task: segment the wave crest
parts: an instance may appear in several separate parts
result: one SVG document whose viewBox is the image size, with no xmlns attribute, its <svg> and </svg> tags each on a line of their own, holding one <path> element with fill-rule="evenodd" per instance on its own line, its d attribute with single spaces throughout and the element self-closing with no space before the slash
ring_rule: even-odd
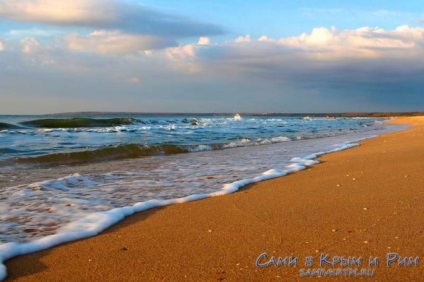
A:
<svg viewBox="0 0 424 282">
<path fill-rule="evenodd" d="M 107 127 L 114 126 L 127 125 L 140 121 L 135 119 L 129 118 L 119 118 L 103 119 L 81 118 L 72 118 L 70 119 L 42 119 L 27 121 L 20 123 L 23 125 L 41 128 L 67 128 L 90 127 Z"/>
<path fill-rule="evenodd" d="M 110 160 L 145 157 L 149 156 L 166 155 L 185 153 L 189 152 L 189 150 L 175 145 L 161 145 L 151 146 L 132 144 L 124 145 L 113 147 L 102 148 L 90 151 L 84 151 L 65 153 L 58 153 L 45 155 L 34 157 L 17 158 L 15 161 L 18 163 L 27 164 L 77 164 Z"/>
<path fill-rule="evenodd" d="M 17 129 L 21 128 L 21 127 L 11 124 L 0 122 L 0 130 L 13 129 Z"/>
</svg>

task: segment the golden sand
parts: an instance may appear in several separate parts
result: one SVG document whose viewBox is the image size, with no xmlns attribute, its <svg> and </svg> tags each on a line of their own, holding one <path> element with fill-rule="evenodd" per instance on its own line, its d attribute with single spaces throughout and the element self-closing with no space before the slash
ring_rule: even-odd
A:
<svg viewBox="0 0 424 282">
<path fill-rule="evenodd" d="M 271 281 L 275 280 L 288 281 L 304 280 L 300 277 L 315 269 L 330 271 L 357 269 L 358 273 L 363 269 L 375 273 L 373 278 L 361 277 L 371 281 L 418 281 L 424 278 L 424 117 L 396 119 L 396 123 L 408 123 L 412 125 L 410 129 L 383 135 L 377 138 L 361 142 L 361 146 L 321 157 L 321 164 L 291 175 L 251 185 L 234 194 L 152 210 L 135 215 L 95 237 L 63 245 L 47 250 L 11 259 L 7 263 L 9 279 L 21 281 L 188 281 Z M 268 254 L 258 262 L 263 265 L 269 263 L 272 256 L 282 258 L 281 266 L 256 267 L 257 259 L 263 253 Z M 328 262 L 343 256 L 343 263 L 351 262 L 348 266 L 337 264 L 320 266 L 320 256 L 327 256 Z M 388 252 L 408 260 L 396 259 L 388 268 L 387 261 Z M 369 257 L 379 257 L 379 265 L 369 265 Z M 313 257 L 313 266 L 305 266 L 306 257 Z M 298 265 L 286 266 L 283 261 L 295 263 L 297 258 Z M 348 280 L 357 280 L 358 278 L 341 276 Z M 360 266 L 354 260 L 362 259 Z M 406 263 L 411 266 L 398 266 Z"/>
</svg>

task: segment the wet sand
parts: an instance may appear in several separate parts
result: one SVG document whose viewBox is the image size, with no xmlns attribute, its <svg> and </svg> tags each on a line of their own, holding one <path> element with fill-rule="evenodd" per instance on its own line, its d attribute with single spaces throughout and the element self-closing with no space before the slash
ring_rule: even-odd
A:
<svg viewBox="0 0 424 282">
<path fill-rule="evenodd" d="M 63 245 L 47 250 L 14 258 L 6 262 L 9 280 L 26 281 L 199 281 L 288 281 L 302 280 L 302 275 L 313 269 L 337 270 L 362 269 L 376 272 L 372 278 L 361 277 L 370 281 L 417 281 L 424 278 L 424 118 L 420 117 L 398 118 L 394 122 L 411 124 L 411 129 L 383 135 L 377 138 L 361 142 L 361 146 L 320 157 L 321 164 L 287 176 L 251 185 L 234 194 L 155 209 L 132 216 L 97 236 Z M 319 266 L 322 253 L 328 262 L 342 255 L 345 263 L 349 257 L 362 258 L 362 263 L 344 267 L 340 264 Z M 257 267 L 257 258 L 264 253 L 268 255 L 258 261 L 263 266 L 269 262 L 272 256 L 283 258 L 299 265 Z M 400 258 L 387 267 L 387 253 L 413 258 L 406 261 L 411 266 L 399 266 Z M 379 257 L 379 266 L 369 265 L 369 257 Z M 313 256 L 313 266 L 305 266 L 305 258 Z M 359 278 L 342 276 L 349 281 Z"/>
</svg>

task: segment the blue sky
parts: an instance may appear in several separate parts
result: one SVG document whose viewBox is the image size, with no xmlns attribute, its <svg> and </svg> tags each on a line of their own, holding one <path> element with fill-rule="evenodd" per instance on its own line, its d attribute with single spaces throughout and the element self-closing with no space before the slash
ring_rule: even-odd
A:
<svg viewBox="0 0 424 282">
<path fill-rule="evenodd" d="M 149 1 L 141 1 L 141 3 L 174 13 L 190 15 L 210 22 L 221 23 L 231 35 L 249 34 L 256 36 L 267 35 L 276 37 L 287 36 L 294 36 L 304 32 L 308 32 L 314 28 L 324 26 L 328 27 L 335 26 L 342 29 L 366 26 L 378 26 L 391 29 L 403 24 L 416 25 L 418 20 L 423 14 L 423 4 L 419 1 L 331 1 L 283 1 L 279 0 L 255 1 L 238 0 L 226 1 L 217 1 L 211 0 L 197 1 L 184 0 L 180 1 L 153 0 Z"/>
<path fill-rule="evenodd" d="M 163 1 L 78 0 L 68 1 L 38 0 L 0 0 L 0 114 L 47 113 L 77 111 L 206 112 L 333 112 L 356 111 L 424 111 L 424 5 L 418 1 L 295 1 L 211 1 Z"/>
</svg>

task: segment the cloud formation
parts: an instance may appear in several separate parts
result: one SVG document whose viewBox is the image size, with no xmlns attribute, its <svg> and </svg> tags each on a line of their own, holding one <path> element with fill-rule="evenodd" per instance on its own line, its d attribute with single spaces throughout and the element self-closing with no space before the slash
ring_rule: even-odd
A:
<svg viewBox="0 0 424 282">
<path fill-rule="evenodd" d="M 21 52 L 24 54 L 32 54 L 37 53 L 40 49 L 40 44 L 38 40 L 34 38 L 26 38 L 21 41 Z"/>
<path fill-rule="evenodd" d="M 118 16 L 114 10 L 115 3 L 110 0 L 96 0 L 92 1 L 82 0 L 64 1 L 42 0 L 25 0 L 21 1 L 9 0 L 2 0 L 0 3 L 0 16 L 13 20 L 31 22 L 37 22 L 49 24 L 77 25 L 102 24 L 116 20 Z"/>
<path fill-rule="evenodd" d="M 5 45 L 4 40 L 0 38 L 0 52 L 3 51 L 4 51 L 5 47 Z"/>
<path fill-rule="evenodd" d="M 266 36 L 262 36 L 256 40 L 251 40 L 250 36 L 240 37 L 233 42 L 227 44 L 226 48 L 231 50 L 230 54 L 234 53 L 243 54 L 253 57 L 262 53 L 266 50 L 274 55 L 283 55 L 288 53 L 302 55 L 312 60 L 333 60 L 345 58 L 363 58 L 393 56 L 399 55 L 408 56 L 417 52 L 422 52 L 424 40 L 424 28 L 413 28 L 406 26 L 401 26 L 390 32 L 380 28 L 363 27 L 353 30 L 338 30 L 334 27 L 328 28 L 321 27 L 315 28 L 309 33 L 304 33 L 298 36 L 282 38 L 270 38 Z M 405 54 L 404 51 L 412 51 L 414 52 Z"/>
<path fill-rule="evenodd" d="M 209 37 L 200 37 L 198 41 L 198 45 L 210 45 L 211 43 L 211 41 Z"/>
<path fill-rule="evenodd" d="M 131 33 L 178 38 L 193 37 L 222 34 L 224 30 L 218 26 L 211 24 L 197 22 L 182 16 L 164 13 L 133 2 L 117 0 L 78 0 L 68 1 L 46 0 L 0 0 L 0 17 L 15 21 L 19 21 L 45 24 L 52 25 L 77 26 L 98 29 L 121 30 L 127 33 Z"/>
<path fill-rule="evenodd" d="M 329 52 L 329 58 L 338 56 L 342 57 L 357 56 L 357 57 L 382 56 L 388 51 L 411 50 L 409 49 L 419 48 L 419 45 L 423 43 L 423 33 L 424 29 L 418 28 L 411 28 L 407 26 L 400 26 L 393 31 L 389 31 L 379 28 L 364 27 L 353 30 L 345 30 L 339 31 L 334 27 L 330 29 L 324 28 L 314 28 L 310 34 L 305 33 L 296 37 L 278 39 L 278 43 L 284 46 L 296 48 L 311 52 Z"/>
<path fill-rule="evenodd" d="M 68 96 L 78 92 L 82 102 L 85 98 L 82 93 L 89 93 L 94 99 L 101 93 L 116 104 L 123 103 L 118 110 L 137 110 L 134 105 L 146 105 L 145 112 L 152 109 L 175 111 L 173 105 L 180 105 L 179 111 L 191 110 L 185 107 L 189 103 L 200 111 L 233 111 L 231 104 L 245 105 L 238 111 L 310 111 L 406 110 L 415 109 L 424 103 L 422 92 L 424 88 L 424 27 L 401 26 L 390 31 L 375 27 L 364 27 L 356 29 L 343 29 L 318 27 L 297 36 L 276 38 L 264 35 L 256 39 L 248 35 L 238 37 L 231 41 L 221 42 L 200 36 L 192 39 L 193 43 L 183 44 L 166 37 L 147 34 L 135 34 L 120 30 L 99 29 L 87 34 L 69 34 L 51 41 L 45 38 L 29 37 L 14 43 L 8 38 L 6 52 L 0 52 L 4 67 L 0 72 L 0 85 L 15 87 L 24 96 L 26 87 L 41 93 L 61 92 L 65 88 Z M 131 100 L 113 98 L 116 93 L 120 93 Z M 29 83 L 17 83 L 18 78 Z M 60 88 L 54 85 L 67 85 Z M 55 83 L 51 83 L 53 76 Z"/>
<path fill-rule="evenodd" d="M 91 52 L 103 54 L 127 54 L 140 52 L 155 49 L 159 49 L 178 45 L 175 41 L 151 35 L 139 35 L 127 34 L 117 31 L 98 30 L 91 33 L 85 36 L 85 35 L 72 34 L 65 37 L 64 42 L 69 50 L 83 52 Z"/>
<path fill-rule="evenodd" d="M 363 27 L 353 30 L 339 30 L 334 27 L 330 28 L 319 27 L 314 29 L 309 33 L 304 33 L 298 36 L 281 38 L 271 38 L 267 36 L 262 36 L 257 39 L 253 39 L 248 35 L 239 37 L 233 41 L 224 43 L 220 45 L 215 44 L 204 48 L 196 48 L 197 44 L 190 45 L 194 51 L 190 55 L 199 59 L 199 63 L 211 63 L 225 65 L 229 67 L 240 67 L 250 71 L 256 66 L 257 70 L 270 72 L 284 68 L 298 69 L 303 67 L 308 68 L 319 65 L 332 66 L 356 61 L 367 60 L 375 63 L 397 59 L 417 61 L 424 61 L 424 28 L 401 26 L 392 31 L 388 31 L 380 28 Z M 190 48 L 186 45 L 173 49 L 174 53 L 183 53 Z"/>
</svg>

